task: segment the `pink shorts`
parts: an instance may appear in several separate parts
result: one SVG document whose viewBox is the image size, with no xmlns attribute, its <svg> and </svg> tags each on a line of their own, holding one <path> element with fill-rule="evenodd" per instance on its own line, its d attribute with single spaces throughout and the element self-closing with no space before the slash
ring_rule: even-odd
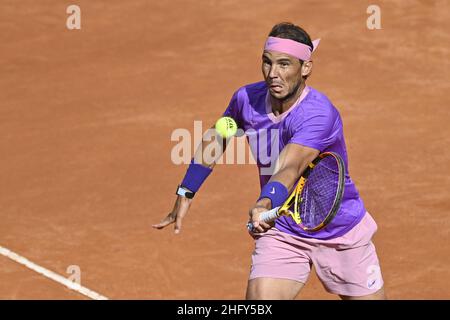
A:
<svg viewBox="0 0 450 320">
<path fill-rule="evenodd" d="M 299 237 L 282 232 L 275 228 L 270 229 L 266 233 L 254 235 L 255 239 L 255 249 L 252 255 L 252 264 L 249 279 L 261 277 L 278 278 L 294 280 L 302 283 L 306 283 L 313 264 L 320 280 L 327 291 L 334 294 L 349 296 L 362 296 L 372 294 L 379 290 L 383 285 L 380 266 L 374 245 L 371 240 L 378 227 L 367 211 L 362 220 L 346 234 L 340 237 L 328 240 L 323 240 Z"/>
</svg>

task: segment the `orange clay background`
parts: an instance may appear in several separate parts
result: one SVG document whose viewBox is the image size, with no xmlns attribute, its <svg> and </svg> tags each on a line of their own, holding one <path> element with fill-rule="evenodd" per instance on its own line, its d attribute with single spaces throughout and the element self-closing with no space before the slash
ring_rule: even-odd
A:
<svg viewBox="0 0 450 320">
<path fill-rule="evenodd" d="M 257 171 L 255 165 L 218 165 L 197 196 L 178 236 L 173 234 L 172 226 L 159 232 L 150 227 L 161 220 L 173 206 L 175 189 L 187 167 L 174 165 L 171 160 L 173 130 L 184 127 L 193 133 L 193 120 L 203 120 L 205 130 L 223 113 L 233 92 L 241 85 L 262 80 L 260 61 L 262 46 L 273 24 L 287 20 L 304 27 L 314 38 L 322 38 L 309 84 L 328 95 L 342 113 L 350 161 L 350 172 L 379 228 L 375 238 L 389 299 L 450 299 L 450 201 L 449 20 L 448 1 L 264 1 L 260 0 L 76 1 L 81 9 L 81 30 L 66 29 L 68 1 L 1 0 L 0 11 L 0 245 L 66 277 L 69 265 L 81 267 L 81 284 L 112 299 L 240 299 L 244 297 L 253 243 L 245 229 L 249 208 L 258 195 Z M 82 299 L 86 298 L 0 255 L 0 299 Z M 313 273 L 298 299 L 337 299 L 325 291 Z M 373 3 L 381 6 L 381 30 L 368 30 L 366 8 Z"/>
</svg>

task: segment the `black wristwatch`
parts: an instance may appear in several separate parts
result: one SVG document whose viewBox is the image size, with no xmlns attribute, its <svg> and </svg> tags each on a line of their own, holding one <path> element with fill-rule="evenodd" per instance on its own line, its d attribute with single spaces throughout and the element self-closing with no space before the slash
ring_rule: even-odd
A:
<svg viewBox="0 0 450 320">
<path fill-rule="evenodd" d="M 194 198 L 195 192 L 190 191 L 184 188 L 183 186 L 179 185 L 177 188 L 176 194 L 187 198 L 190 199 Z"/>
</svg>

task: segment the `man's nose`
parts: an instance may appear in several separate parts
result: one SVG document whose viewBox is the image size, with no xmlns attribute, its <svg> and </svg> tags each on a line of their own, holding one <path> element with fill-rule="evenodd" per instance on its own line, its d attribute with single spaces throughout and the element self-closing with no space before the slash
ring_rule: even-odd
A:
<svg viewBox="0 0 450 320">
<path fill-rule="evenodd" d="M 278 70 L 276 66 L 274 65 L 272 65 L 269 72 L 269 78 L 277 78 L 278 76 Z"/>
</svg>

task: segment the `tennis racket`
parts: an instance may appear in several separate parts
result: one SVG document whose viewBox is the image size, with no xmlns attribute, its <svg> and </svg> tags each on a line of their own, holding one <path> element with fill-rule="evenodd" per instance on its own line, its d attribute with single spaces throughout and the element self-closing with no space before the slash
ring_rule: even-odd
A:
<svg viewBox="0 0 450 320">
<path fill-rule="evenodd" d="M 332 221 L 340 207 L 344 191 L 345 183 L 345 167 L 344 162 L 338 154 L 333 152 L 324 152 L 310 163 L 303 173 L 294 189 L 282 206 L 276 207 L 261 214 L 260 221 L 271 222 L 280 216 L 291 216 L 300 228 L 306 231 L 313 232 L 317 231 L 323 228 Z M 253 226 L 250 221 L 247 226 L 249 230 L 253 230 Z"/>
</svg>

